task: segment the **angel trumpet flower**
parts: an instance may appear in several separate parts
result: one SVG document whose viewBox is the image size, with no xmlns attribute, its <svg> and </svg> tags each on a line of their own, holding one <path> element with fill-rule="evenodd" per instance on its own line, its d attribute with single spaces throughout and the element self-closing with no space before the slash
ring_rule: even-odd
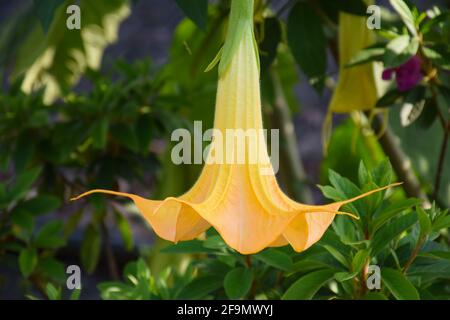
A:
<svg viewBox="0 0 450 320">
<path fill-rule="evenodd" d="M 374 43 L 374 34 L 366 25 L 366 17 L 360 17 L 345 13 L 340 13 L 339 18 L 339 59 L 340 67 L 338 83 L 333 95 L 329 108 L 331 112 L 341 113 L 345 113 L 357 110 L 369 110 L 375 107 L 377 99 L 377 90 L 374 72 L 375 65 L 372 63 L 351 67 L 346 67 L 353 56 L 363 49 Z"/>
<path fill-rule="evenodd" d="M 371 111 L 371 115 L 375 114 L 374 110 L 379 94 L 383 92 L 386 88 L 381 86 L 379 82 L 376 81 L 376 77 L 381 78 L 382 67 L 374 63 L 368 63 L 361 65 L 349 67 L 347 65 L 356 54 L 363 49 L 373 44 L 375 40 L 374 32 L 367 27 L 366 22 L 366 17 L 361 17 L 345 13 L 339 13 L 339 76 L 337 85 L 333 93 L 327 114 L 324 121 L 322 129 L 323 151 L 327 152 L 328 145 L 331 139 L 332 127 L 332 113 L 348 113 L 362 111 Z M 374 2 L 371 0 L 364 0 L 368 5 Z"/>
<path fill-rule="evenodd" d="M 268 174 L 261 174 L 267 167 L 266 162 L 268 158 L 267 147 L 264 139 L 259 139 L 256 146 L 262 155 L 263 161 L 252 163 L 246 158 L 245 163 L 235 164 L 231 163 L 219 164 L 207 160 L 200 176 L 191 189 L 179 197 L 169 197 L 162 201 L 149 200 L 133 194 L 104 190 L 94 190 L 84 193 L 75 199 L 94 193 L 106 193 L 131 198 L 141 213 L 160 237 L 175 242 L 194 239 L 212 226 L 217 230 L 228 245 L 243 254 L 252 254 L 271 246 L 279 246 L 289 244 L 297 251 L 305 250 L 319 240 L 332 221 L 341 206 L 378 191 L 388 188 L 388 186 L 363 194 L 355 198 L 325 205 L 308 205 L 295 202 L 286 196 L 279 187 L 273 170 Z M 253 0 L 232 0 L 230 25 L 220 61 L 214 128 L 222 133 L 227 129 L 263 129 L 262 120 L 259 82 L 258 53 L 253 34 Z M 248 155 L 251 151 L 247 144 L 244 151 Z M 233 150 L 225 150 L 229 152 L 238 152 L 235 145 Z"/>
</svg>

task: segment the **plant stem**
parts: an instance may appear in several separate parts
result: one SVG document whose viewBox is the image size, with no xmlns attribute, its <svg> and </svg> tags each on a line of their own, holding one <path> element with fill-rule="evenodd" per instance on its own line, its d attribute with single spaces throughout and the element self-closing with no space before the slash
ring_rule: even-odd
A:
<svg viewBox="0 0 450 320">
<path fill-rule="evenodd" d="M 116 280 L 120 279 L 117 263 L 111 243 L 111 242 L 108 229 L 106 225 L 105 221 L 102 221 L 101 226 L 102 231 L 104 239 L 105 239 L 105 254 L 110 275 L 112 279 Z"/>
<path fill-rule="evenodd" d="M 396 137 L 389 127 L 388 125 L 379 140 L 379 141 L 384 151 L 389 158 L 396 174 L 399 180 L 404 182 L 404 189 L 408 197 L 414 197 L 422 199 L 425 201 L 424 205 L 428 207 L 429 203 L 427 195 L 422 190 L 419 182 L 412 169 L 411 161 L 403 151 L 400 145 L 396 141 Z M 374 119 L 372 125 L 376 133 L 380 129 L 382 121 L 378 115 Z"/>
<path fill-rule="evenodd" d="M 416 246 L 412 252 L 410 256 L 404 266 L 402 272 L 404 274 L 406 274 L 407 271 L 414 261 L 416 257 L 423 245 L 426 239 L 426 237 L 422 236 L 418 241 Z"/>
<path fill-rule="evenodd" d="M 446 155 L 447 148 L 449 140 L 450 130 L 450 126 L 448 123 L 444 128 L 444 133 L 443 140 L 441 145 L 439 157 L 437 170 L 436 172 L 434 190 L 433 195 L 433 199 L 437 200 L 439 196 L 439 190 L 440 190 L 442 174 L 443 174 L 444 162 Z"/>
</svg>

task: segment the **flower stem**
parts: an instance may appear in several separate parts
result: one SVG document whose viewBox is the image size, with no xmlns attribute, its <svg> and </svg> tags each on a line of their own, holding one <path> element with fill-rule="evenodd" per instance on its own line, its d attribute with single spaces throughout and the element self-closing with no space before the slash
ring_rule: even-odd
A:
<svg viewBox="0 0 450 320">
<path fill-rule="evenodd" d="M 388 125 L 384 133 L 380 138 L 379 141 L 384 151 L 389 158 L 399 181 L 404 181 L 404 189 L 408 197 L 414 197 L 422 199 L 426 202 L 424 205 L 428 206 L 429 202 L 427 195 L 422 190 L 419 182 L 412 169 L 411 161 L 403 151 L 400 146 L 396 141 L 394 133 L 393 133 Z M 381 119 L 376 115 L 372 124 L 375 131 L 378 132 L 381 125 Z"/>
<path fill-rule="evenodd" d="M 443 172 L 444 165 L 448 143 L 449 141 L 450 129 L 450 125 L 448 124 L 442 129 L 444 129 L 444 133 L 443 140 L 441 145 L 438 163 L 435 179 L 435 183 L 433 195 L 433 199 L 437 200 L 439 196 L 439 192 L 441 184 L 441 180 Z"/>
<path fill-rule="evenodd" d="M 426 237 L 421 237 L 418 241 L 416 246 L 412 252 L 410 256 L 404 266 L 402 270 L 402 273 L 405 274 L 414 261 L 416 257 L 423 245 L 426 239 Z"/>
</svg>

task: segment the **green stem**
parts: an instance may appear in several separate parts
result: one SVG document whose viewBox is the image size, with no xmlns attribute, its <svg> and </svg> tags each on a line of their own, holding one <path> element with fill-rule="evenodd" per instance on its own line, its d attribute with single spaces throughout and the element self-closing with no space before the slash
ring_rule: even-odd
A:
<svg viewBox="0 0 450 320">
<path fill-rule="evenodd" d="M 439 196 L 439 191 L 440 189 L 442 176 L 443 172 L 446 153 L 449 140 L 450 130 L 450 126 L 448 123 L 444 129 L 444 133 L 443 140 L 441 145 L 438 163 L 435 179 L 435 183 L 433 195 L 433 199 L 437 200 Z"/>
<path fill-rule="evenodd" d="M 245 33 L 249 28 L 253 34 L 253 22 L 254 0 L 232 0 L 231 5 L 229 21 L 227 33 L 219 66 L 219 75 L 222 75 L 231 62 L 232 58 L 245 34 Z M 255 50 L 257 51 L 256 43 L 254 40 L 255 46 Z"/>
<path fill-rule="evenodd" d="M 410 266 L 411 266 L 423 245 L 426 239 L 427 238 L 422 236 L 418 241 L 418 242 L 404 266 L 402 270 L 403 274 L 406 274 Z"/>
<path fill-rule="evenodd" d="M 379 141 L 384 151 L 389 158 L 399 181 L 403 181 L 404 183 L 403 187 L 408 197 L 416 197 L 424 200 L 424 204 L 426 207 L 429 203 L 427 195 L 422 190 L 419 182 L 413 171 L 411 161 L 396 141 L 397 140 L 395 135 L 391 130 L 389 126 L 387 126 L 383 134 L 380 138 Z M 382 120 L 376 115 L 372 124 L 375 132 L 379 131 L 381 126 Z"/>
</svg>

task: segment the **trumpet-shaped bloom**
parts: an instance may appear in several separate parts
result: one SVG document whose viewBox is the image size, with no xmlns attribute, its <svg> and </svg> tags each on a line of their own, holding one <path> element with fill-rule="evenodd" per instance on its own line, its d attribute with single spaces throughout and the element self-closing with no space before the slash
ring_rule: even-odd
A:
<svg viewBox="0 0 450 320">
<path fill-rule="evenodd" d="M 344 13 L 339 14 L 339 55 L 340 69 L 338 83 L 331 100 L 330 107 L 330 112 L 345 113 L 357 110 L 369 110 L 375 107 L 377 99 L 377 89 L 374 74 L 374 64 L 372 63 L 351 67 L 346 67 L 353 56 L 366 47 L 374 43 L 374 36 L 372 31 L 367 28 L 366 23 L 366 18 Z"/>
<path fill-rule="evenodd" d="M 296 202 L 285 195 L 279 187 L 268 156 L 265 139 L 257 139 L 257 149 L 261 156 L 260 161 L 251 164 L 247 157 L 252 151 L 246 143 L 244 151 L 247 155 L 244 162 L 238 164 L 230 163 L 220 164 L 207 160 L 199 178 L 190 190 L 177 198 L 169 197 L 162 201 L 149 200 L 133 194 L 104 190 L 92 190 L 76 198 L 98 192 L 127 197 L 134 201 L 141 213 L 161 238 L 175 242 L 194 239 L 212 226 L 217 230 L 228 245 L 243 254 L 255 253 L 269 246 L 280 246 L 289 244 L 297 251 L 303 251 L 319 240 L 332 221 L 341 206 L 387 187 L 375 190 L 346 201 L 337 202 L 325 205 L 309 205 Z M 230 23 L 238 23 L 240 34 L 230 34 L 231 24 L 222 55 L 217 93 L 214 128 L 222 133 L 227 129 L 255 130 L 263 129 L 261 110 L 257 48 L 254 40 L 252 16 L 253 12 L 253 0 L 233 0 Z M 235 144 L 227 153 L 239 152 Z"/>
</svg>

